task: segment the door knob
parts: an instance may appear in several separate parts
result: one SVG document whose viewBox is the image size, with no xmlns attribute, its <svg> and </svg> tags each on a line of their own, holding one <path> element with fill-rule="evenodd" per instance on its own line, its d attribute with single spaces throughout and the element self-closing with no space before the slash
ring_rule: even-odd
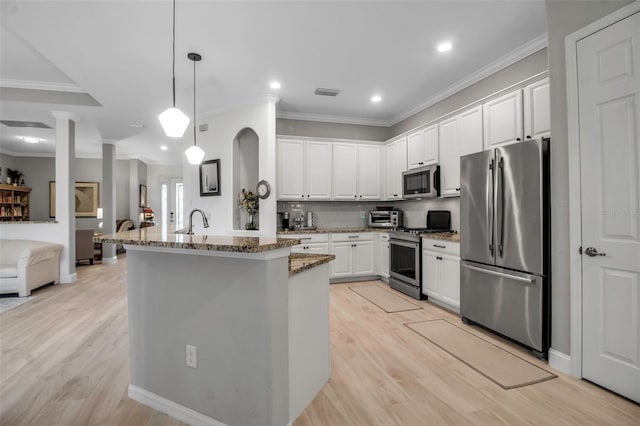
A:
<svg viewBox="0 0 640 426">
<path fill-rule="evenodd" d="M 590 257 L 602 256 L 606 256 L 606 253 L 598 253 L 597 249 L 593 247 L 587 247 L 589 248 L 585 249 L 584 253 Z"/>
</svg>

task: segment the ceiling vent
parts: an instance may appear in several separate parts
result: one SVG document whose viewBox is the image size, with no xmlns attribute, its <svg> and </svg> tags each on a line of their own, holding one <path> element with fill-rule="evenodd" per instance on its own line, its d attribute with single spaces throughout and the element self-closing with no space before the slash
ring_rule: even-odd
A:
<svg viewBox="0 0 640 426">
<path fill-rule="evenodd" d="M 204 132 L 208 131 L 208 124 L 204 123 L 206 124 L 200 124 L 199 127 L 198 126 L 200 132 Z"/>
<path fill-rule="evenodd" d="M 340 90 L 334 89 L 318 88 L 314 91 L 315 95 L 324 96 L 329 96 L 333 97 L 337 96 L 340 92 Z"/>
<path fill-rule="evenodd" d="M 9 127 L 32 128 L 43 128 L 50 129 L 51 127 L 41 122 L 22 121 L 4 120 L 0 120 L 0 124 L 1 123 Z"/>
</svg>

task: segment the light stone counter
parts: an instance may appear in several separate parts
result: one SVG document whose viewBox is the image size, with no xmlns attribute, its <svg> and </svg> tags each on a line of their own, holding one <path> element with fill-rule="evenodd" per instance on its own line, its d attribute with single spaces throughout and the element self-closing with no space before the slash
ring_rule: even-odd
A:
<svg viewBox="0 0 640 426">
<path fill-rule="evenodd" d="M 311 234 L 334 233 L 347 233 L 370 232 L 388 232 L 392 229 L 380 228 L 354 227 L 348 228 L 329 228 L 307 229 L 288 229 L 290 230 L 279 229 L 277 232 L 278 235 L 296 234 Z"/>
<path fill-rule="evenodd" d="M 333 260 L 337 257 L 332 254 L 321 254 L 299 253 L 292 253 L 289 257 L 289 276 L 292 276 Z"/>
<path fill-rule="evenodd" d="M 446 241 L 455 242 L 460 242 L 460 234 L 456 232 L 454 233 L 424 233 L 420 235 L 422 238 L 426 238 Z"/>
<path fill-rule="evenodd" d="M 258 237 L 249 237 L 225 235 L 195 235 L 177 234 L 171 229 L 159 226 L 149 227 L 121 232 L 114 235 L 105 235 L 93 238 L 95 242 L 109 243 L 114 244 L 118 243 L 126 245 L 194 250 L 199 250 L 242 253 L 258 253 L 292 247 L 300 243 L 297 239 Z"/>
</svg>

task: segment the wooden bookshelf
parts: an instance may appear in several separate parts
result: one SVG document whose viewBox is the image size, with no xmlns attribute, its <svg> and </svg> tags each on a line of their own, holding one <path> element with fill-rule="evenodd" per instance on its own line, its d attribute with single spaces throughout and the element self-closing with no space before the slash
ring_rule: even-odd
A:
<svg viewBox="0 0 640 426">
<path fill-rule="evenodd" d="M 29 221 L 29 201 L 30 193 L 32 189 L 27 187 L 16 186 L 5 184 L 0 184 L 0 221 L 4 222 L 11 221 Z"/>
</svg>

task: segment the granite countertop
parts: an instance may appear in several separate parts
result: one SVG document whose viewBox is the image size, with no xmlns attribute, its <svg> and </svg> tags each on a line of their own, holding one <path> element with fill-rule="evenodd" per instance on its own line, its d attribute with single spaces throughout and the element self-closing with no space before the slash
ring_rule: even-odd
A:
<svg viewBox="0 0 640 426">
<path fill-rule="evenodd" d="M 289 257 L 289 276 L 305 271 L 317 266 L 331 261 L 335 259 L 335 255 L 329 254 L 315 254 L 293 253 Z"/>
<path fill-rule="evenodd" d="M 175 234 L 173 229 L 168 230 L 161 225 L 121 232 L 114 235 L 106 235 L 94 237 L 93 241 L 95 242 L 169 248 L 245 253 L 256 253 L 291 247 L 300 243 L 299 239 L 294 239 L 263 237 L 250 237 L 223 235 L 197 235 Z"/>
<path fill-rule="evenodd" d="M 53 220 L 29 220 L 27 221 L 4 221 L 0 222 L 2 224 L 33 224 L 54 223 L 58 223 L 57 221 Z"/>
<path fill-rule="evenodd" d="M 279 229 L 277 232 L 278 235 L 295 234 L 306 234 L 329 233 L 347 233 L 370 232 L 389 232 L 391 229 L 379 228 L 355 227 L 345 228 L 320 228 L 311 230 L 307 229 L 288 229 L 290 230 Z"/>
<path fill-rule="evenodd" d="M 459 243 L 460 241 L 460 235 L 457 231 L 454 233 L 424 233 L 420 235 L 422 238 L 426 238 L 446 241 Z"/>
</svg>

